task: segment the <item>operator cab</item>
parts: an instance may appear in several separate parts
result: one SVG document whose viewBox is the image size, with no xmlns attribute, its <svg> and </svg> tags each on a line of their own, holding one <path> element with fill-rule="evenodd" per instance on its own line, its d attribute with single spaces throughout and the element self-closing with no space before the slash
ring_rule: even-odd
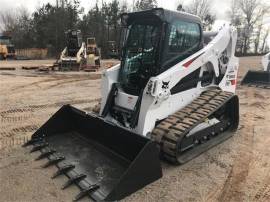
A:
<svg viewBox="0 0 270 202">
<path fill-rule="evenodd" d="M 121 63 L 119 73 L 118 82 L 113 85 L 109 94 L 104 108 L 101 114 L 104 118 L 110 110 L 111 117 L 123 126 L 130 128 L 135 128 L 138 122 L 143 94 L 145 88 L 150 78 L 159 75 L 191 55 L 195 53 L 203 47 L 202 28 L 200 18 L 186 13 L 167 10 L 160 8 L 150 10 L 132 13 L 125 13 L 121 15 L 121 23 L 122 25 L 120 45 L 121 49 L 121 55 L 120 53 Z M 195 71 L 196 75 L 201 72 Z M 197 76 L 192 74 L 191 76 Z"/>
<path fill-rule="evenodd" d="M 121 87 L 125 93 L 138 96 L 142 92 L 150 78 L 160 74 L 179 62 L 193 54 L 203 47 L 203 39 L 202 35 L 201 22 L 200 18 L 186 13 L 170 11 L 160 8 L 132 13 L 126 13 L 121 15 L 122 32 L 121 57 L 121 65 L 119 82 Z"/>
<path fill-rule="evenodd" d="M 69 31 L 65 32 L 66 36 L 66 43 L 68 56 L 72 57 L 76 57 L 77 52 L 78 52 L 82 45 L 82 35 L 80 30 L 67 30 Z"/>
</svg>

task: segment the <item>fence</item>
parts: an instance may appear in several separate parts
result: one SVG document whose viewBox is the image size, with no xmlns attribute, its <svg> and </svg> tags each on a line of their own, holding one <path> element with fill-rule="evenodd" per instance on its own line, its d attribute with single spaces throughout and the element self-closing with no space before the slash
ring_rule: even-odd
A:
<svg viewBox="0 0 270 202">
<path fill-rule="evenodd" d="M 24 57 L 30 59 L 46 59 L 48 56 L 48 50 L 47 48 L 43 49 L 37 48 L 31 48 L 27 49 L 16 49 L 17 58 L 18 57 Z"/>
</svg>

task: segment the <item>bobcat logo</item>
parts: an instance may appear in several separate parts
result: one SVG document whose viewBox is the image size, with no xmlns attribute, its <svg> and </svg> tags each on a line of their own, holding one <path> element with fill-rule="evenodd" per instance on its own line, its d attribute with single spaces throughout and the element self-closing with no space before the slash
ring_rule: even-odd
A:
<svg viewBox="0 0 270 202">
<path fill-rule="evenodd" d="M 169 85 L 170 81 L 166 82 L 162 81 L 162 89 L 168 89 L 169 87 Z"/>
</svg>

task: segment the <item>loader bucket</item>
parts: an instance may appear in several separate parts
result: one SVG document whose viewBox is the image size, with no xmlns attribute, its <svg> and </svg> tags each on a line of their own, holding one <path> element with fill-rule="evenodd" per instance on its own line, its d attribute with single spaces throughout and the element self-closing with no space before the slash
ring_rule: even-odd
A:
<svg viewBox="0 0 270 202">
<path fill-rule="evenodd" d="M 43 167 L 54 165 L 59 168 L 53 177 L 63 174 L 69 178 L 66 184 L 64 184 L 63 188 L 67 187 L 72 184 L 76 184 L 81 189 L 80 193 L 73 199 L 77 200 L 87 195 L 96 201 L 112 201 L 119 200 L 142 188 L 146 185 L 162 177 L 162 172 L 159 157 L 159 152 L 155 143 L 147 138 L 136 134 L 110 123 L 106 122 L 101 118 L 92 114 L 88 114 L 69 105 L 65 105 L 57 112 L 39 129 L 32 135 L 32 139 L 26 145 L 33 145 L 31 152 L 39 150 L 41 153 L 37 159 L 48 158 L 48 162 Z"/>
<path fill-rule="evenodd" d="M 251 71 L 249 70 L 243 79 L 241 83 L 243 85 L 251 85 L 260 87 L 261 86 L 266 88 L 270 87 L 270 72 L 266 71 Z"/>
</svg>

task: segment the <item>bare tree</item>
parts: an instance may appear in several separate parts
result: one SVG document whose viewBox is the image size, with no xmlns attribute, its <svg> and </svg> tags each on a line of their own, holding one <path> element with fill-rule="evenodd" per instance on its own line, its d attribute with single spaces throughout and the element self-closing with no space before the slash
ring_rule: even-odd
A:
<svg viewBox="0 0 270 202">
<path fill-rule="evenodd" d="M 203 18 L 208 14 L 210 13 L 211 3 L 209 0 L 192 0 L 192 1 L 188 6 L 187 4 L 186 10 L 191 13 L 199 16 L 202 18 Z"/>
<path fill-rule="evenodd" d="M 157 1 L 155 0 L 137 0 L 136 5 L 135 3 L 135 8 L 138 12 L 139 11 L 150 9 L 157 7 Z"/>
<path fill-rule="evenodd" d="M 259 48 L 260 41 L 261 37 L 261 34 L 263 26 L 262 22 L 260 21 L 257 26 L 257 28 L 254 34 L 255 34 L 254 45 L 254 53 L 256 53 L 257 55 Z"/>
<path fill-rule="evenodd" d="M 13 10 L 6 10 L 5 12 L 1 12 L 0 15 L 0 25 L 2 25 L 1 29 L 7 32 L 15 31 L 13 30 L 16 28 L 18 28 L 18 26 L 22 26 L 25 19 L 30 17 L 30 15 L 28 11 L 25 7 L 20 7 Z"/>
<path fill-rule="evenodd" d="M 0 20 L 3 27 L 2 28 L 3 32 L 8 35 L 12 37 L 12 40 L 16 46 L 16 48 L 22 48 L 31 46 L 33 41 L 32 33 L 33 31 L 31 25 L 31 19 L 30 14 L 26 8 L 24 7 L 20 7 L 13 10 L 8 10 L 0 14 Z"/>
<path fill-rule="evenodd" d="M 191 0 L 193 1 L 184 8 L 186 12 L 199 16 L 202 19 L 204 28 L 207 29 L 211 29 L 211 25 L 214 23 L 215 19 L 215 15 L 211 14 L 211 1 L 209 0 Z"/>
<path fill-rule="evenodd" d="M 239 5 L 237 0 L 231 0 L 230 5 L 230 7 L 228 11 L 227 12 L 227 16 L 230 18 L 231 24 L 235 26 L 235 27 L 239 27 L 241 24 L 241 15 Z"/>
<path fill-rule="evenodd" d="M 238 34 L 237 41 L 237 46 L 236 51 L 241 53 L 243 52 L 243 48 L 244 44 L 243 41 L 244 41 L 242 36 L 244 35 L 243 24 L 243 15 L 241 11 L 240 6 L 238 2 L 238 0 L 231 0 L 230 2 L 230 6 L 228 10 L 227 9 L 226 14 L 230 20 L 231 24 L 237 29 L 237 36 Z"/>
<path fill-rule="evenodd" d="M 120 4 L 120 8 L 121 8 L 120 12 L 123 13 L 123 12 L 127 12 L 131 11 L 129 6 L 127 0 L 123 0 Z"/>
<path fill-rule="evenodd" d="M 17 24 L 17 18 L 15 14 L 16 13 L 11 10 L 7 10 L 5 11 L 0 13 L 0 20 L 1 30 L 7 31 L 11 31 Z"/>
<path fill-rule="evenodd" d="M 239 7 L 241 10 L 243 15 L 244 25 L 245 25 L 243 35 L 243 52 L 245 55 L 250 47 L 251 37 L 254 30 L 254 28 L 255 24 L 259 21 L 264 14 L 269 11 L 269 6 L 267 6 L 264 4 L 262 4 L 261 0 L 239 0 Z"/>
</svg>

